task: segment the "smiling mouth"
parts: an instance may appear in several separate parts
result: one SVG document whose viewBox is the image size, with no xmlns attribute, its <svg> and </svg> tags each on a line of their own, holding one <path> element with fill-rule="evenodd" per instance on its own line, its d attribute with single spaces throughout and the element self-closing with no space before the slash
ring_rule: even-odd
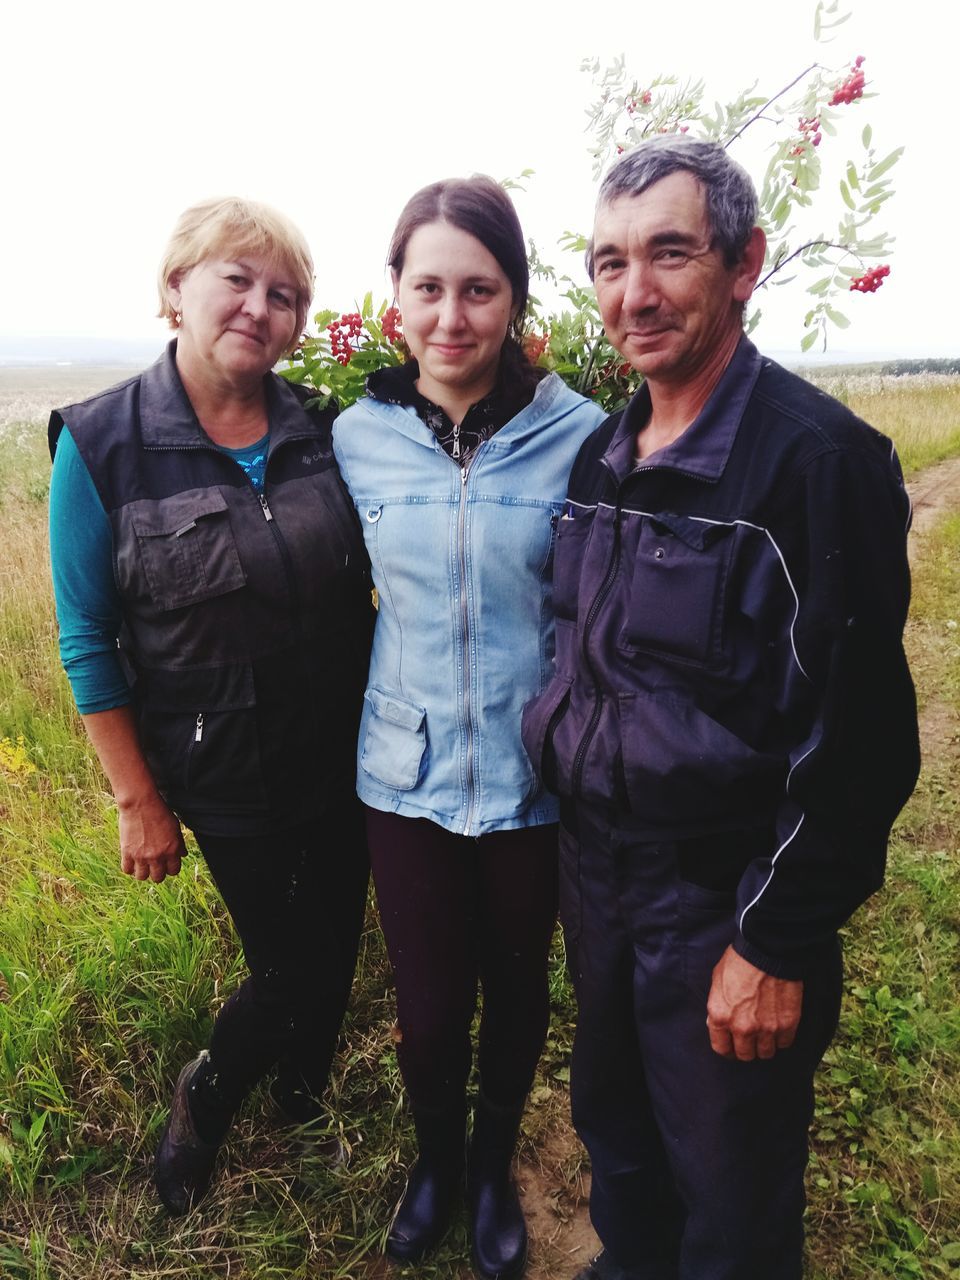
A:
<svg viewBox="0 0 960 1280">
<path fill-rule="evenodd" d="M 472 350 L 471 344 L 461 344 L 435 343 L 431 344 L 433 350 L 441 354 L 452 355 L 456 355 L 463 354 Z"/>
</svg>

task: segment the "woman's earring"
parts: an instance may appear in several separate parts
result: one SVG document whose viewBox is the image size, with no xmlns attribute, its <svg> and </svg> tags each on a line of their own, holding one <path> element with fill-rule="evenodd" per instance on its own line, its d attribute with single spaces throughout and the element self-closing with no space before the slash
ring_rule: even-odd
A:
<svg viewBox="0 0 960 1280">
<path fill-rule="evenodd" d="M 181 326 L 182 317 L 182 313 L 178 310 L 174 315 L 174 320 L 177 327 Z"/>
</svg>

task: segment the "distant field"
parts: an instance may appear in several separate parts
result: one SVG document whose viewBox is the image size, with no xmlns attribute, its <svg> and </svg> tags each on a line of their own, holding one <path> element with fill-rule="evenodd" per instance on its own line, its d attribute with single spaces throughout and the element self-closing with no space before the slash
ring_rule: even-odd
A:
<svg viewBox="0 0 960 1280">
<path fill-rule="evenodd" d="M 15 423 L 45 422 L 51 408 L 75 402 L 133 375 L 137 370 L 135 366 L 78 366 L 40 366 L 20 367 L 0 366 L 0 428 Z"/>
</svg>

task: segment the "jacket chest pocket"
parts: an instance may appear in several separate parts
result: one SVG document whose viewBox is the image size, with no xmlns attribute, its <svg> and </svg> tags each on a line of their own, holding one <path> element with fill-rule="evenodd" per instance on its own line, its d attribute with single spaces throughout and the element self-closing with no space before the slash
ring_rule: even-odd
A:
<svg viewBox="0 0 960 1280">
<path fill-rule="evenodd" d="M 183 491 L 166 499 L 140 501 L 132 505 L 130 515 L 146 585 L 155 604 L 160 610 L 171 610 L 200 602 L 238 589 L 245 585 L 246 577 L 239 558 L 226 501 L 219 489 Z"/>
<path fill-rule="evenodd" d="M 650 651 L 683 662 L 704 665 L 718 661 L 722 652 L 724 603 L 737 529 L 734 525 L 713 524 L 667 513 L 641 519 L 624 625 L 620 637 L 620 646 L 628 651 Z"/>
<path fill-rule="evenodd" d="M 577 620 L 579 591 L 585 555 L 594 523 L 595 512 L 591 510 L 572 518 L 568 515 L 562 515 L 558 521 L 554 553 L 553 598 L 554 613 L 558 618 L 570 621 Z"/>
</svg>

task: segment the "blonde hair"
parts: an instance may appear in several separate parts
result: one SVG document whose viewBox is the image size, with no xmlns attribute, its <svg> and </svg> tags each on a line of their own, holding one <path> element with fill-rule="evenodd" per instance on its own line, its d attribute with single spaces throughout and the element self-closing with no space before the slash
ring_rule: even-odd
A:
<svg viewBox="0 0 960 1280">
<path fill-rule="evenodd" d="M 301 232 L 288 218 L 265 204 L 236 197 L 227 197 L 203 201 L 185 210 L 176 223 L 158 269 L 159 316 L 168 320 L 171 328 L 179 328 L 179 317 L 169 299 L 169 289 L 185 272 L 205 259 L 215 256 L 231 257 L 252 254 L 265 258 L 290 276 L 296 290 L 297 326 L 293 346 L 298 344 L 304 328 L 314 288 L 314 266 L 308 246 Z"/>
</svg>

